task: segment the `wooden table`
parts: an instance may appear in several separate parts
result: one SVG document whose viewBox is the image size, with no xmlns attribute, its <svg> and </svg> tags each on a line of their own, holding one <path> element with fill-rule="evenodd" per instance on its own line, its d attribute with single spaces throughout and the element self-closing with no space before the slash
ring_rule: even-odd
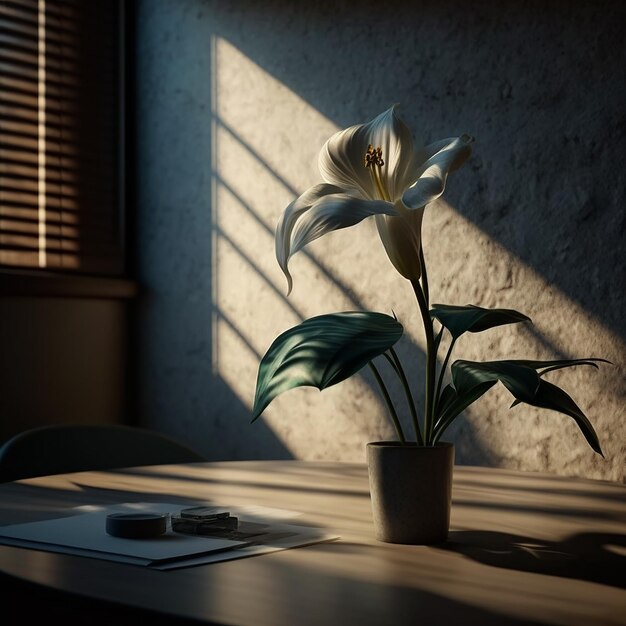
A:
<svg viewBox="0 0 626 626">
<path fill-rule="evenodd" d="M 552 624 L 580 626 L 626 624 L 626 487 L 617 484 L 503 470 L 467 467 L 455 467 L 451 530 L 448 543 L 432 547 L 383 544 L 374 540 L 366 468 L 359 464 L 274 461 L 182 465 L 60 475 L 0 485 L 0 525 L 57 517 L 76 505 L 137 501 L 211 500 L 224 505 L 256 504 L 302 512 L 296 520 L 341 535 L 341 540 L 261 556 L 167 572 L 93 559 L 0 546 L 0 570 L 6 579 L 28 581 L 61 592 L 156 612 L 164 616 L 195 619 L 207 623 L 276 626 L 318 624 L 381 625 Z"/>
</svg>

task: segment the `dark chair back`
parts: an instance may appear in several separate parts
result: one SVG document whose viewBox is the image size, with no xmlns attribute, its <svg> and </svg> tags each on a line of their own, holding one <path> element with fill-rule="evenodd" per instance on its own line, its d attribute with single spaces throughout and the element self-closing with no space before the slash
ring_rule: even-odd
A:
<svg viewBox="0 0 626 626">
<path fill-rule="evenodd" d="M 4 482 L 45 475 L 94 470 L 105 470 L 117 468 L 150 465 L 202 462 L 207 460 L 185 445 L 168 436 L 147 429 L 115 425 L 53 425 L 33 429 L 17 434 L 0 447 L 0 482 Z"/>
</svg>

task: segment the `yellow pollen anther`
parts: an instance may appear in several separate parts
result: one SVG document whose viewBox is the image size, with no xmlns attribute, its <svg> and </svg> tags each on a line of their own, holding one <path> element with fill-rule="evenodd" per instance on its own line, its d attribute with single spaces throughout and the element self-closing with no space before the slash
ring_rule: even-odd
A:
<svg viewBox="0 0 626 626">
<path fill-rule="evenodd" d="M 382 157 L 382 148 L 378 147 L 374 149 L 372 145 L 370 144 L 365 154 L 364 164 L 367 169 L 371 166 L 376 166 L 381 167 L 384 165 L 384 161 Z"/>
</svg>

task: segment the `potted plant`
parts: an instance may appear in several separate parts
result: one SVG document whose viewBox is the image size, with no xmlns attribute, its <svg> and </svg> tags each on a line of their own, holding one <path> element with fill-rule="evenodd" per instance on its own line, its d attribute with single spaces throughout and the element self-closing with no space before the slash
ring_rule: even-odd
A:
<svg viewBox="0 0 626 626">
<path fill-rule="evenodd" d="M 351 226 L 370 216 L 374 216 L 380 238 L 393 266 L 408 282 L 414 293 L 426 339 L 426 373 L 424 383 L 424 407 L 421 419 L 408 381 L 410 377 L 393 347 L 403 334 L 403 327 L 394 315 L 368 311 L 333 313 L 311 318 L 279 335 L 262 358 L 259 366 L 252 420 L 256 420 L 274 398 L 282 392 L 303 385 L 324 389 L 346 379 L 368 365 L 379 385 L 399 440 L 367 443 L 367 455 L 376 537 L 384 541 L 403 543 L 434 543 L 445 540 L 448 532 L 454 452 L 453 444 L 441 440 L 447 428 L 465 409 L 500 381 L 512 394 L 515 402 L 558 411 L 574 419 L 593 450 L 602 455 L 598 438 L 590 421 L 567 393 L 544 378 L 548 372 L 577 365 L 596 365 L 604 359 L 590 358 L 551 361 L 521 360 L 484 361 L 450 360 L 455 344 L 463 334 L 482 332 L 501 325 L 531 321 L 528 317 L 514 310 L 438 304 L 430 304 L 429 286 L 421 239 L 421 225 L 425 207 L 443 194 L 449 173 L 460 167 L 471 153 L 472 138 L 468 135 L 442 140 L 416 150 L 410 132 L 392 107 L 366 124 L 352 126 L 333 135 L 322 148 L 318 164 L 324 182 L 309 189 L 285 208 L 275 231 L 276 256 L 291 291 L 292 279 L 287 265 L 290 257 L 314 240 L 331 231 Z M 373 359 L 380 356 L 384 357 L 401 384 L 412 417 L 413 439 L 404 435 L 393 401 Z M 445 332 L 449 335 L 449 346 L 437 371 L 438 352 Z"/>
</svg>

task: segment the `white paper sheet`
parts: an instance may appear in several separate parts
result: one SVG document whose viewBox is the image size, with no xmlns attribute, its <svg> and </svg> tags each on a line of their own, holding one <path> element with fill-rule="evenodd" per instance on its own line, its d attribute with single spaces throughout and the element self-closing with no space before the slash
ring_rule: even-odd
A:
<svg viewBox="0 0 626 626">
<path fill-rule="evenodd" d="M 239 518 L 241 531 L 253 533 L 249 538 L 240 541 L 211 537 L 199 537 L 173 533 L 169 525 L 166 534 L 154 539 L 123 539 L 110 536 L 105 531 L 106 515 L 115 512 L 150 512 L 161 513 L 176 512 L 187 506 L 198 506 L 197 502 L 182 503 L 129 503 L 105 507 L 90 505 L 74 509 L 76 515 L 51 520 L 0 527 L 0 544 L 114 561 L 166 570 L 174 569 L 257 555 L 315 543 L 336 540 L 337 536 L 329 534 L 320 529 L 283 523 L 288 519 L 298 516 L 296 512 L 266 507 L 223 507 Z"/>
<path fill-rule="evenodd" d="M 97 556 L 97 552 L 111 557 L 117 556 L 144 561 L 148 564 L 175 560 L 242 547 L 246 542 L 219 538 L 191 536 L 172 532 L 169 528 L 165 534 L 152 539 L 130 539 L 114 537 L 106 533 L 105 527 L 107 514 L 119 512 L 145 512 L 166 513 L 180 509 L 180 504 L 147 503 L 116 505 L 115 506 L 57 519 L 0 527 L 0 542 L 9 539 L 25 542 L 37 543 L 37 549 L 46 549 L 46 545 L 89 552 L 91 556 Z"/>
</svg>

